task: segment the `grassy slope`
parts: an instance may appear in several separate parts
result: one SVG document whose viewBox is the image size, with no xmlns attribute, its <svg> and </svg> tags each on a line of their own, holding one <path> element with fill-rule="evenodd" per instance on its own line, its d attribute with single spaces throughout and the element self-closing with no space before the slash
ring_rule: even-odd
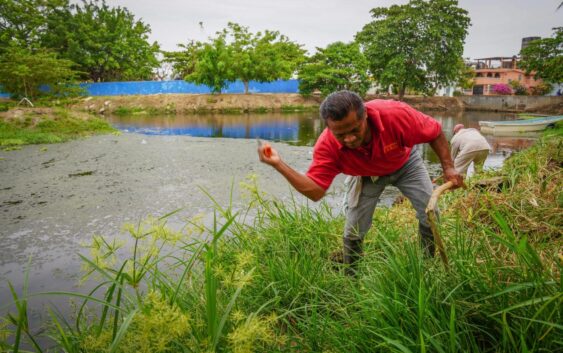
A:
<svg viewBox="0 0 563 353">
<path fill-rule="evenodd" d="M 107 305 L 102 306 L 89 300 L 88 307 L 101 309 L 95 317 L 82 315 L 66 327 L 59 318 L 60 329 L 53 334 L 60 348 L 70 352 L 99 352 L 112 350 L 122 352 L 375 352 L 555 352 L 563 345 L 561 262 L 563 216 L 561 133 L 560 128 L 535 146 L 509 159 L 501 172 L 511 183 L 500 191 L 471 188 L 444 195 L 441 204 L 441 227 L 452 269 L 446 271 L 438 258 L 425 260 L 419 256 L 414 213 L 408 204 L 377 210 L 357 278 L 349 278 L 333 268 L 328 258 L 331 251 L 339 248 L 344 219 L 324 207 L 317 211 L 269 200 L 257 191 L 251 181 L 246 186 L 251 202 L 252 222 L 243 220 L 246 213 L 234 214 L 230 208 L 217 210 L 217 226 L 204 231 L 196 219 L 179 233 L 166 228 L 166 218 L 147 220 L 144 224 L 124 226 L 138 244 L 129 256 L 116 256 L 115 244 L 95 238 L 87 265 L 107 282 L 99 290 Z M 25 321 L 22 313 L 10 326 L 13 337 Z M 197 241 L 199 233 L 209 234 L 206 242 Z M 164 243 L 172 246 L 170 251 L 160 247 Z"/>
<path fill-rule="evenodd" d="M 19 117 L 9 119 L 5 118 L 0 120 L 0 146 L 13 146 L 29 144 L 54 143 L 62 142 L 81 137 L 95 134 L 115 132 L 111 125 L 104 120 L 92 115 L 85 113 L 81 113 L 71 112 L 63 108 L 41 108 L 41 110 L 25 109 L 23 115 Z"/>
</svg>

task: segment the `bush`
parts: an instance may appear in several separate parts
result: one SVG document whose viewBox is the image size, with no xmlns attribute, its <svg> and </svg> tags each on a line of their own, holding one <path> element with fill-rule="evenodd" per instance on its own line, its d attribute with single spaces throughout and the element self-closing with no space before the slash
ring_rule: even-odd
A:
<svg viewBox="0 0 563 353">
<path fill-rule="evenodd" d="M 509 83 L 513 90 L 515 95 L 528 95 L 528 91 L 526 87 L 522 85 L 519 81 L 510 81 Z"/>
<path fill-rule="evenodd" d="M 57 58 L 56 54 L 43 49 L 35 51 L 13 44 L 11 44 L 0 57 L 0 84 L 3 90 L 10 93 L 16 98 L 26 97 L 34 99 L 42 95 L 69 96 L 74 96 L 82 93 L 81 89 L 72 84 L 76 79 L 78 72 L 72 68 L 75 64 L 71 61 Z"/>
<path fill-rule="evenodd" d="M 531 87 L 530 90 L 532 95 L 541 96 L 548 94 L 552 89 L 552 87 L 550 84 L 546 83 L 542 83 L 534 87 Z"/>
<path fill-rule="evenodd" d="M 495 84 L 493 87 L 493 92 L 500 95 L 510 95 L 513 93 L 511 88 L 509 85 L 505 84 Z"/>
</svg>

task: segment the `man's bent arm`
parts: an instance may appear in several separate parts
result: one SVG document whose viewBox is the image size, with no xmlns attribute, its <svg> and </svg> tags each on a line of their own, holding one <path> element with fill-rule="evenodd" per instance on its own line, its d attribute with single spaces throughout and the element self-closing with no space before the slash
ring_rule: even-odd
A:
<svg viewBox="0 0 563 353">
<path fill-rule="evenodd" d="M 325 190 L 317 184 L 311 179 L 305 175 L 298 172 L 286 164 L 282 161 L 281 162 L 272 166 L 287 179 L 290 184 L 299 192 L 308 198 L 316 202 L 320 200 L 325 194 Z"/>
<path fill-rule="evenodd" d="M 444 174 L 444 179 L 447 181 L 452 181 L 455 187 L 459 187 L 463 186 L 463 177 L 455 170 L 453 161 L 450 154 L 449 149 L 448 143 L 443 132 L 440 132 L 440 135 L 434 140 L 429 144 L 438 156 L 440 160 Z"/>
<path fill-rule="evenodd" d="M 325 190 L 307 176 L 298 172 L 282 161 L 277 151 L 273 148 L 269 147 L 270 151 L 268 157 L 265 153 L 265 146 L 260 144 L 258 148 L 258 153 L 260 161 L 271 166 L 284 176 L 291 185 L 299 192 L 308 198 L 316 202 L 322 198 L 325 194 Z"/>
</svg>

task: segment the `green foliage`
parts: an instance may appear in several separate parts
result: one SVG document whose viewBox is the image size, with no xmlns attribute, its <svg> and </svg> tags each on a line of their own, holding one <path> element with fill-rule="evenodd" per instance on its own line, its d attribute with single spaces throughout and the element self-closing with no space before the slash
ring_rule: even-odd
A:
<svg viewBox="0 0 563 353">
<path fill-rule="evenodd" d="M 59 143 L 83 136 L 95 134 L 116 132 L 109 123 L 104 120 L 91 115 L 86 119 L 74 116 L 63 109 L 54 110 L 53 116 L 33 113 L 33 110 L 22 117 L 9 120 L 0 120 L 0 146 L 11 146 L 29 144 L 54 143 Z"/>
<path fill-rule="evenodd" d="M 186 81 L 207 85 L 211 87 L 214 93 L 221 93 L 222 89 L 226 87 L 229 81 L 240 80 L 245 84 L 245 93 L 248 93 L 248 83 L 252 80 L 260 82 L 269 82 L 279 79 L 289 79 L 294 72 L 297 66 L 304 58 L 304 51 L 301 47 L 276 31 L 270 31 L 251 33 L 248 28 L 234 23 L 229 23 L 228 27 L 219 32 L 207 42 L 191 42 L 186 45 L 181 45 L 185 50 L 178 52 L 165 52 L 165 60 L 173 64 L 175 72 L 183 75 Z"/>
<path fill-rule="evenodd" d="M 463 72 L 463 66 L 460 65 L 464 42 L 470 21 L 466 10 L 459 8 L 456 0 L 412 0 L 406 5 L 393 5 L 388 8 L 375 8 L 370 11 L 374 20 L 366 25 L 356 36 L 369 62 L 371 72 L 378 83 L 384 86 L 392 85 L 398 88 L 400 99 L 408 88 L 422 92 L 432 92 L 438 87 L 457 83 Z"/>
<path fill-rule="evenodd" d="M 520 82 L 515 80 L 508 81 L 510 86 L 515 95 L 527 95 L 528 93 L 528 91 L 525 86 L 523 86 Z"/>
<path fill-rule="evenodd" d="M 518 65 L 529 74 L 533 73 L 535 77 L 550 83 L 558 83 L 563 82 L 563 27 L 554 28 L 554 33 L 552 38 L 546 38 L 530 42 L 528 46 L 521 51 L 522 60 Z"/>
<path fill-rule="evenodd" d="M 304 51 L 300 45 L 292 42 L 285 36 L 276 31 L 257 32 L 256 34 L 249 32 L 248 28 L 239 25 L 235 23 L 229 23 L 227 28 L 222 31 L 229 42 L 232 49 L 232 66 L 234 77 L 242 81 L 245 86 L 245 93 L 248 93 L 248 82 L 252 80 L 260 82 L 269 82 L 279 79 L 289 79 L 296 69 L 299 63 L 304 60 Z"/>
<path fill-rule="evenodd" d="M 198 50 L 201 45 L 201 43 L 192 40 L 192 41 L 186 44 L 179 44 L 178 46 L 184 50 L 180 51 L 169 52 L 167 51 L 163 52 L 164 57 L 163 62 L 172 64 L 173 72 L 172 76 L 175 78 L 178 77 L 185 77 L 194 72 L 197 61 L 197 56 Z"/>
<path fill-rule="evenodd" d="M 157 43 L 149 44 L 148 39 L 150 27 L 134 17 L 126 8 L 118 7 L 109 7 L 104 1 L 95 0 L 89 1 L 83 0 L 81 4 L 73 4 L 61 11 L 56 12 L 48 18 L 45 32 L 42 37 L 42 46 L 56 50 L 63 57 L 77 63 L 80 70 L 88 74 L 83 77 L 96 82 L 126 80 L 143 80 L 152 78 L 152 70 L 159 65 L 156 55 L 160 49 Z"/>
<path fill-rule="evenodd" d="M 299 85 L 299 89 L 302 94 L 307 95 L 318 89 L 324 97 L 325 96 L 335 91 L 344 89 L 354 91 L 363 96 L 369 88 L 370 82 L 367 72 L 368 70 L 368 62 L 365 56 L 360 52 L 359 45 L 354 42 L 350 43 L 336 42 L 328 45 L 326 48 L 317 48 L 317 53 L 301 66 L 298 73 L 300 81 Z"/>
<path fill-rule="evenodd" d="M 222 89 L 228 85 L 228 81 L 234 80 L 234 73 L 232 67 L 232 50 L 227 43 L 224 35 L 219 35 L 206 43 L 197 43 L 196 56 L 197 54 L 197 61 L 193 71 L 184 77 L 186 81 L 209 86 L 213 93 L 221 93 Z"/>
<path fill-rule="evenodd" d="M 0 55 L 12 44 L 29 49 L 45 48 L 62 58 L 73 61 L 77 64 L 83 78 L 94 81 L 151 79 L 153 69 L 159 65 L 156 56 L 159 50 L 158 43 L 149 44 L 148 39 L 150 28 L 141 21 L 136 21 L 133 15 L 125 8 L 107 6 L 104 0 L 84 0 L 80 3 L 70 4 L 68 0 L 0 0 L 0 29 Z"/>
<path fill-rule="evenodd" d="M 459 63 L 460 67 L 460 75 L 458 83 L 458 86 L 464 89 L 470 89 L 473 87 L 476 74 L 475 70 L 471 67 L 466 65 L 465 64 L 461 59 Z"/>
<path fill-rule="evenodd" d="M 45 34 L 47 19 L 51 16 L 60 11 L 64 11 L 69 5 L 68 0 L 0 0 L 0 55 L 12 44 L 27 48 L 36 48 L 40 47 L 41 37 Z"/>
<path fill-rule="evenodd" d="M 71 61 L 57 58 L 56 54 L 42 49 L 34 51 L 20 47 L 16 45 L 10 45 L 0 57 L 0 83 L 6 91 L 17 97 L 26 97 L 33 99 L 41 95 L 53 95 L 58 96 L 77 95 L 82 91 L 72 84 L 76 79 L 78 72 L 72 69 L 74 64 Z M 40 86 L 48 86 L 49 90 L 40 90 Z"/>
<path fill-rule="evenodd" d="M 540 84 L 539 84 L 536 86 L 530 88 L 531 94 L 530 92 L 531 95 L 542 96 L 547 94 L 551 92 L 552 88 L 552 85 L 548 83 L 544 82 Z"/>
</svg>

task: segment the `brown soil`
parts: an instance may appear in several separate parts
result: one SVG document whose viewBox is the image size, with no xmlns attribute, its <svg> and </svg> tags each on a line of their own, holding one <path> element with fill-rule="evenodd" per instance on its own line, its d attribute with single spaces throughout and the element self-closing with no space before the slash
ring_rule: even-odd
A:
<svg viewBox="0 0 563 353">
<path fill-rule="evenodd" d="M 189 94 L 159 94 L 155 95 L 143 95 L 121 96 L 90 97 L 80 100 L 74 107 L 80 110 L 86 110 L 99 113 L 112 113 L 119 109 L 135 110 L 139 111 L 146 110 L 156 110 L 162 113 L 173 113 L 232 112 L 242 112 L 315 110 L 319 107 L 322 99 L 315 96 L 306 98 L 298 94 L 223 94 L 219 95 Z M 432 110 L 442 111 L 451 110 L 463 110 L 463 105 L 457 98 L 447 97 L 424 97 L 406 96 L 403 100 L 417 109 L 425 111 Z M 392 96 L 368 96 L 365 100 L 378 99 L 397 99 Z"/>
<path fill-rule="evenodd" d="M 75 107 L 97 112 L 113 112 L 119 108 L 142 110 L 156 109 L 163 112 L 176 113 L 221 112 L 275 111 L 280 111 L 285 109 L 302 110 L 314 110 L 320 105 L 320 99 L 315 97 L 305 98 L 298 94 L 225 94 L 217 95 L 195 94 L 158 94 L 156 95 L 111 96 L 100 97 L 89 97 L 80 101 Z"/>
</svg>

